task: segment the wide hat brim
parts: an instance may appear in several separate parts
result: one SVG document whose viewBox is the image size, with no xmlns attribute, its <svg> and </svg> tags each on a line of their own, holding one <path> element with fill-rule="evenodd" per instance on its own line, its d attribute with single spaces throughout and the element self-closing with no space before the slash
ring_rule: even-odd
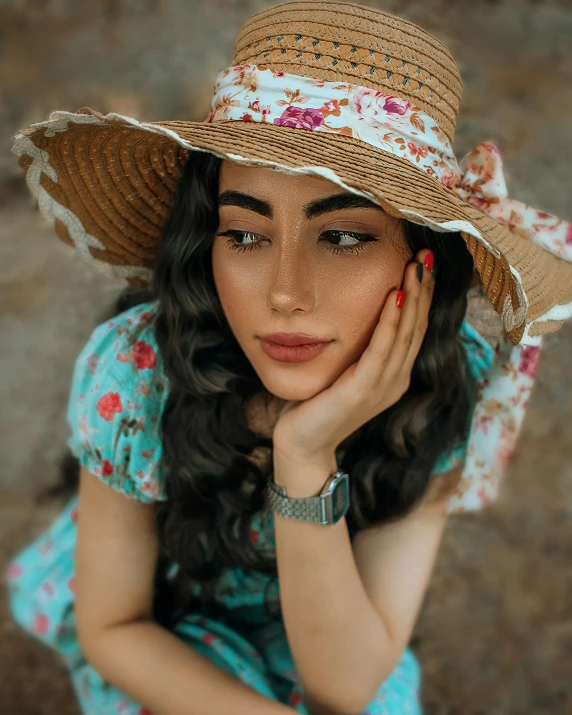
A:
<svg viewBox="0 0 572 715">
<path fill-rule="evenodd" d="M 374 200 L 390 214 L 446 232 L 460 232 L 471 254 L 488 300 L 502 319 L 504 330 L 512 343 L 519 344 L 527 327 L 528 336 L 537 336 L 560 329 L 563 321 L 541 319 L 553 306 L 572 303 L 572 265 L 510 230 L 463 200 L 457 194 L 407 160 L 349 137 L 257 122 L 228 121 L 206 122 L 181 121 L 143 122 L 117 114 L 104 115 L 87 107 L 75 112 L 53 112 L 49 120 L 29 126 L 16 135 L 13 149 L 26 173 L 27 183 L 43 215 L 51 221 L 59 238 L 77 249 L 84 259 L 109 276 L 137 287 L 150 283 L 163 228 L 172 205 L 178 180 L 191 150 L 208 151 L 220 157 L 248 165 L 295 173 L 313 173 Z"/>
</svg>

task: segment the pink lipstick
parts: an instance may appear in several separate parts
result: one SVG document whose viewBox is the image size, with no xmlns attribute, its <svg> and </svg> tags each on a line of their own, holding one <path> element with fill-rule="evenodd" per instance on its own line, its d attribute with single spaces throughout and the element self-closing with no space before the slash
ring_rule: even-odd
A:
<svg viewBox="0 0 572 715">
<path fill-rule="evenodd" d="M 321 353 L 331 341 L 321 339 L 316 337 L 298 333 L 271 333 L 260 336 L 262 349 L 268 356 L 276 360 L 284 362 L 304 362 L 312 359 Z"/>
</svg>

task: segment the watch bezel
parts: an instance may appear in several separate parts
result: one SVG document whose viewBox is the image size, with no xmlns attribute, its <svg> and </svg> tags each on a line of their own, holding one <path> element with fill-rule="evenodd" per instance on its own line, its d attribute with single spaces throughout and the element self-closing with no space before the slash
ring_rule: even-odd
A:
<svg viewBox="0 0 572 715">
<path fill-rule="evenodd" d="M 349 481 L 347 473 L 338 470 L 332 477 L 330 481 L 325 485 L 324 489 L 320 495 L 321 507 L 322 524 L 335 524 L 346 514 L 349 508 Z M 338 512 L 335 510 L 336 498 L 336 492 L 341 489 L 343 490 L 344 500 L 344 507 Z"/>
</svg>

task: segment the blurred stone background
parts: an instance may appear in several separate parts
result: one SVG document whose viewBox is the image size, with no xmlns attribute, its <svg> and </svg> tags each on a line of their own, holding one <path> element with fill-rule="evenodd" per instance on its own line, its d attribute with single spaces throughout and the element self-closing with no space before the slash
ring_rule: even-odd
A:
<svg viewBox="0 0 572 715">
<path fill-rule="evenodd" d="M 89 3 L 66 0 L 5 0 L 0 3 L 0 300 L 1 374 L 0 565 L 48 526 L 64 502 L 37 503 L 38 492 L 56 479 L 58 462 L 68 433 L 64 415 L 74 358 L 121 287 L 92 273 L 60 243 L 36 210 L 10 146 L 17 129 L 45 119 L 55 109 L 74 111 L 84 106 L 126 114 L 144 120 L 205 118 L 215 75 L 230 63 L 236 31 L 250 14 L 271 4 L 265 0 L 93 0 Z M 572 324 L 546 339 L 537 381 L 518 446 L 509 466 L 498 503 L 485 512 L 452 517 L 415 633 L 414 648 L 424 669 L 423 706 L 428 715 L 572 714 L 572 493 L 571 386 Z M 483 139 L 492 139 L 502 152 L 510 195 L 571 221 L 572 149 L 572 2 L 519 0 L 421 1 L 378 0 L 362 3 L 396 12 L 422 25 L 446 43 L 460 65 L 465 87 L 455 146 L 459 158 Z M 0 609 L 0 715 L 79 715 L 65 669 L 51 652 L 24 634 L 11 622 L 4 596 Z"/>
</svg>

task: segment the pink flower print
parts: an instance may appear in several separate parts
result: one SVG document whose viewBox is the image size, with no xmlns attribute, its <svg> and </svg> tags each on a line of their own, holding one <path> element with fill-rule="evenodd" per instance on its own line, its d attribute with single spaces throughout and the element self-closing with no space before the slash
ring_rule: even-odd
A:
<svg viewBox="0 0 572 715">
<path fill-rule="evenodd" d="M 325 120 L 318 109 L 306 107 L 306 108 L 290 106 L 286 108 L 279 118 L 275 118 L 273 123 L 276 125 L 302 129 L 313 130 L 322 125 Z"/>
<path fill-rule="evenodd" d="M 388 114 L 397 114 L 401 115 L 407 110 L 401 111 L 403 107 L 399 107 L 400 99 L 392 97 L 382 92 L 368 88 L 364 88 L 353 94 L 353 102 L 358 115 L 362 118 L 373 118 L 381 115 L 382 118 Z"/>
<path fill-rule="evenodd" d="M 491 504 L 491 500 L 490 498 L 486 493 L 483 487 L 480 487 L 477 493 L 480 501 L 480 503 L 483 508 L 487 507 Z"/>
<path fill-rule="evenodd" d="M 82 434 L 87 435 L 88 431 L 87 420 L 86 422 L 86 417 L 85 415 L 81 415 L 79 419 L 78 424 L 79 429 Z"/>
<path fill-rule="evenodd" d="M 146 311 L 141 313 L 138 321 L 138 325 L 142 326 L 146 326 L 150 324 L 154 321 L 155 316 L 152 311 Z"/>
<path fill-rule="evenodd" d="M 75 577 L 71 577 L 68 581 L 67 585 L 70 592 L 75 593 L 76 589 L 76 581 Z"/>
<path fill-rule="evenodd" d="M 98 361 L 98 357 L 96 353 L 93 353 L 88 356 L 87 360 L 88 368 L 92 376 L 93 374 L 94 376 Z"/>
<path fill-rule="evenodd" d="M 107 459 L 103 459 L 101 465 L 101 473 L 104 477 L 108 477 L 112 475 L 114 470 L 112 463 L 108 460 Z"/>
<path fill-rule="evenodd" d="M 481 146 L 483 147 L 490 152 L 495 154 L 500 157 L 500 152 L 496 145 L 489 141 L 484 140 L 486 141 L 481 142 Z"/>
<path fill-rule="evenodd" d="M 48 582 L 44 582 L 41 587 L 41 588 L 48 596 L 52 596 L 54 592 L 54 588 L 53 585 Z"/>
<path fill-rule="evenodd" d="M 156 354 L 151 345 L 143 341 L 137 340 L 133 343 L 132 355 L 138 370 L 154 368 L 156 364 Z"/>
<path fill-rule="evenodd" d="M 410 109 L 412 105 L 408 102 L 395 97 L 390 96 L 386 99 L 383 107 L 386 112 L 392 114 L 396 114 L 403 115 Z"/>
<path fill-rule="evenodd" d="M 75 506 L 72 511 L 70 515 L 70 518 L 72 522 L 77 522 L 79 510 L 77 506 Z"/>
<path fill-rule="evenodd" d="M 43 614 L 44 613 L 39 613 L 35 618 L 33 626 L 33 630 L 39 635 L 45 635 L 48 630 L 49 623 L 47 615 Z"/>
<path fill-rule="evenodd" d="M 101 418 L 109 422 L 113 420 L 115 414 L 121 413 L 123 409 L 120 396 L 117 392 L 108 392 L 99 399 L 96 404 L 96 409 Z"/>
<path fill-rule="evenodd" d="M 572 223 L 569 223 L 567 227 L 565 241 L 566 245 L 572 245 Z"/>
<path fill-rule="evenodd" d="M 144 707 L 143 707 L 141 708 L 140 708 L 137 714 L 138 715 L 153 715 L 151 711 Z"/>
<path fill-rule="evenodd" d="M 414 144 L 413 142 L 409 142 L 407 145 L 411 155 L 415 156 L 415 155 L 419 156 L 426 157 L 428 153 L 428 149 L 419 145 Z"/>
<path fill-rule="evenodd" d="M 260 105 L 260 101 L 261 100 L 257 99 L 253 102 L 249 102 L 249 108 L 253 109 L 256 112 L 262 114 L 262 116 L 266 116 L 270 113 L 270 109 L 269 105 Z"/>
<path fill-rule="evenodd" d="M 518 372 L 525 374 L 532 379 L 535 376 L 540 355 L 541 348 L 538 346 L 527 346 L 521 351 Z"/>
<path fill-rule="evenodd" d="M 208 633 L 201 635 L 201 640 L 205 643 L 209 645 L 211 645 L 215 642 L 217 638 L 215 635 Z"/>
<path fill-rule="evenodd" d="M 53 545 L 54 545 L 52 540 L 49 541 L 38 546 L 38 551 L 43 555 L 47 554 L 53 547 Z"/>
<path fill-rule="evenodd" d="M 252 122 L 253 120 L 254 122 L 253 117 L 250 113 L 245 113 L 240 117 L 241 121 Z"/>
<path fill-rule="evenodd" d="M 445 186 L 452 188 L 456 186 L 458 179 L 458 175 L 453 171 L 449 169 L 444 169 L 441 173 L 440 182 Z"/>
<path fill-rule="evenodd" d="M 255 544 L 258 542 L 259 536 L 259 532 L 253 529 L 249 529 L 249 540 L 251 544 Z"/>
<path fill-rule="evenodd" d="M 143 482 L 142 491 L 143 493 L 147 493 L 151 496 L 156 496 L 158 492 L 156 485 L 152 482 L 148 480 Z"/>
<path fill-rule="evenodd" d="M 498 453 L 498 462 L 501 470 L 505 470 L 512 456 L 513 452 L 511 448 L 506 445 L 504 445 L 499 448 Z"/>
<path fill-rule="evenodd" d="M 6 579 L 13 580 L 21 576 L 23 572 L 22 566 L 15 564 L 10 564 L 6 570 Z"/>
<path fill-rule="evenodd" d="M 294 707 L 298 705 L 302 702 L 302 697 L 299 691 L 295 690 L 294 689 L 291 694 L 289 702 L 290 705 Z"/>
</svg>

